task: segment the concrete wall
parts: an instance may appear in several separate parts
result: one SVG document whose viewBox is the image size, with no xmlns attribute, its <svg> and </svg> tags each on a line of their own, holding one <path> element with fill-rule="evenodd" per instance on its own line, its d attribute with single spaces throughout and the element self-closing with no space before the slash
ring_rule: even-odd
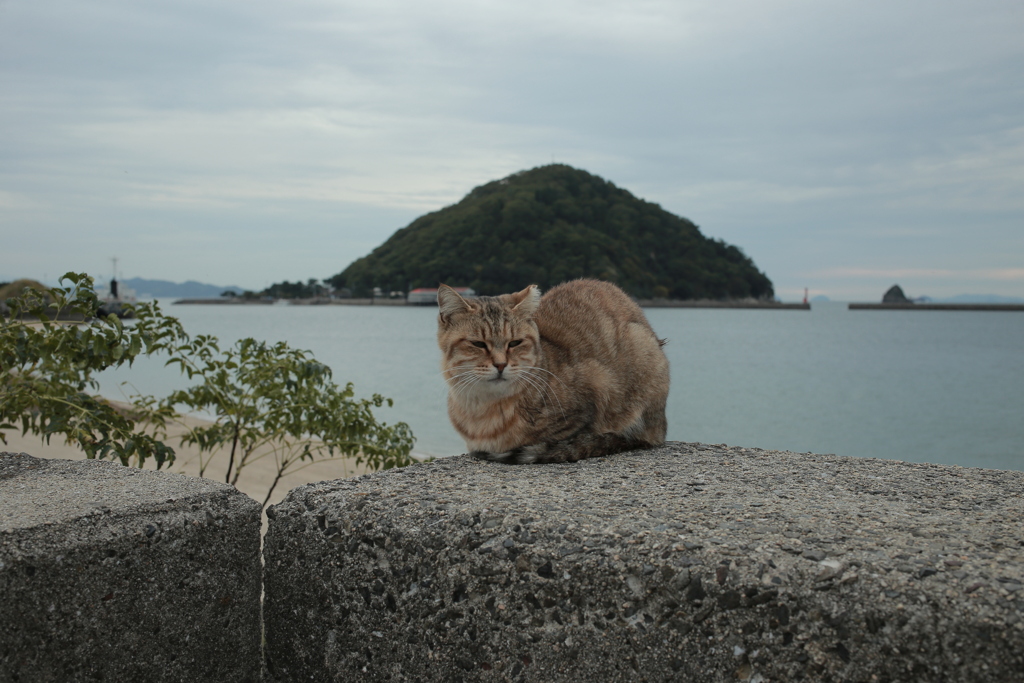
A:
<svg viewBox="0 0 1024 683">
<path fill-rule="evenodd" d="M 268 669 L 280 681 L 637 681 L 1024 681 L 1024 473 L 673 443 L 663 448 L 571 464 L 510 467 L 458 457 L 348 480 L 301 486 L 274 508 L 265 546 L 265 615 Z"/>
<path fill-rule="evenodd" d="M 1023 681 L 1024 673 L 1024 473 L 673 443 L 658 449 L 563 465 L 506 466 L 459 457 L 366 476 L 299 487 L 274 509 L 264 548 L 266 655 L 272 681 L 663 681 Z M 43 461 L 24 455 L 0 454 L 0 681 L 255 681 L 261 675 L 259 505 L 224 484 L 99 462 Z"/>
<path fill-rule="evenodd" d="M 113 462 L 41 460 L 22 454 L 0 453 L 0 682 L 103 681 L 257 681 L 260 675 L 260 506 L 231 487 L 206 480 L 124 467 Z"/>
</svg>

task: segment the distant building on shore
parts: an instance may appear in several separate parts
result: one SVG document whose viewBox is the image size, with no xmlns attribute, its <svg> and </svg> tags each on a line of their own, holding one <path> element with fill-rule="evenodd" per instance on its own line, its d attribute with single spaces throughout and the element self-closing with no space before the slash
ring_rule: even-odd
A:
<svg viewBox="0 0 1024 683">
<path fill-rule="evenodd" d="M 424 305 L 436 305 L 438 288 L 418 288 L 410 291 L 407 298 L 407 304 Z M 476 292 L 472 288 L 466 287 L 453 287 L 454 291 L 464 297 L 476 297 Z"/>
</svg>

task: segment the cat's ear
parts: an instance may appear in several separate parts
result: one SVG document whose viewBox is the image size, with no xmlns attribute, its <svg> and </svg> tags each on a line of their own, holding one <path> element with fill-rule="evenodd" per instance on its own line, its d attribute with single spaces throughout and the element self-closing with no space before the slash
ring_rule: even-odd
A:
<svg viewBox="0 0 1024 683">
<path fill-rule="evenodd" d="M 531 318 L 536 311 L 539 305 L 541 297 L 541 293 L 538 285 L 530 285 L 522 291 L 510 295 L 513 303 L 513 312 L 524 318 Z"/>
<path fill-rule="evenodd" d="M 469 312 L 471 308 L 467 301 L 460 296 L 455 290 L 444 284 L 440 284 L 438 290 L 439 317 L 442 322 L 447 324 L 451 318 L 451 316 L 460 312 Z"/>
</svg>

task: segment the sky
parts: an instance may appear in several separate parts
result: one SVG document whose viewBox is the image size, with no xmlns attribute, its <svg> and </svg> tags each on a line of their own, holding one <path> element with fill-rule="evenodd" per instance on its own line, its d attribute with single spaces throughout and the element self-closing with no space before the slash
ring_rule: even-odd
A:
<svg viewBox="0 0 1024 683">
<path fill-rule="evenodd" d="M 53 282 L 65 271 L 84 271 L 106 280 L 117 256 L 119 276 L 262 288 L 276 281 L 331 277 L 422 214 L 455 203 L 474 187 L 518 171 L 558 161 L 588 171 L 697 224 L 704 234 L 737 245 L 770 277 L 781 300 L 799 300 L 805 292 L 845 301 L 875 301 L 895 282 L 910 296 L 946 297 L 966 293 L 1024 297 L 1024 4 L 1017 0 L 698 0 L 335 1 L 197 0 L 0 0 L 0 280 L 28 277 Z"/>
</svg>

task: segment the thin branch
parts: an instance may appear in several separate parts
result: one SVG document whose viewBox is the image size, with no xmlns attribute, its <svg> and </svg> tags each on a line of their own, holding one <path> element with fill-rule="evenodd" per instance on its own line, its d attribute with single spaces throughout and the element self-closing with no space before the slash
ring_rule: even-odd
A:
<svg viewBox="0 0 1024 683">
<path fill-rule="evenodd" d="M 240 432 L 240 427 L 236 421 L 233 425 L 233 437 L 232 444 L 225 481 L 225 483 L 231 483 L 231 474 L 234 464 L 236 449 L 238 444 Z M 236 482 L 237 480 L 237 474 L 236 476 Z"/>
</svg>

